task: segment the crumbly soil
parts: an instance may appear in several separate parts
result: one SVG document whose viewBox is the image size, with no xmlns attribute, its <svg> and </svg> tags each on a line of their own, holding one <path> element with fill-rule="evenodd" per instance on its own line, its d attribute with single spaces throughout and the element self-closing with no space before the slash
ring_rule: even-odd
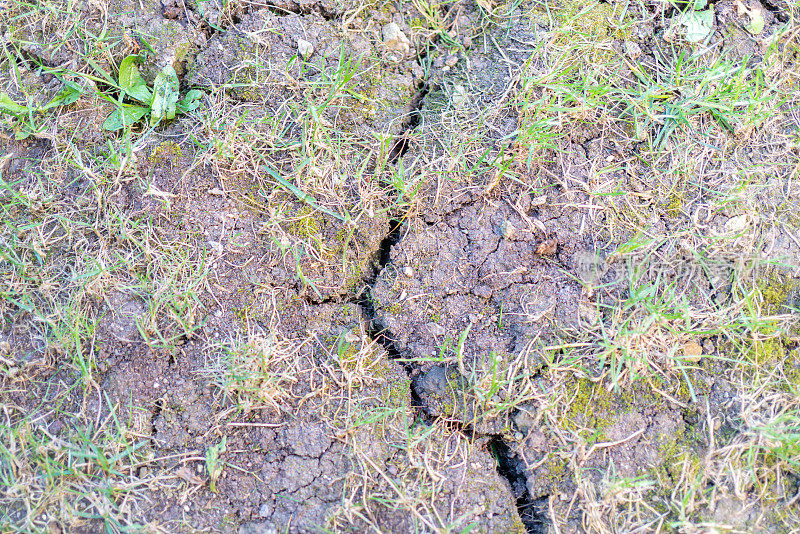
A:
<svg viewBox="0 0 800 534">
<path fill-rule="evenodd" d="M 25 118 L 4 114 L 0 138 L 0 532 L 149 532 L 790 532 L 800 525 L 800 327 L 800 188 L 798 184 L 798 9 L 785 1 L 713 1 L 713 26 L 703 43 L 690 44 L 678 19 L 686 5 L 657 2 L 512 2 L 144 1 L 51 5 L 4 4 L 1 86 L 15 103 L 46 104 L 69 80 L 83 89 L 78 101 L 34 116 L 36 131 L 21 140 Z M 141 53 L 140 73 L 150 83 L 165 64 L 174 66 L 184 91 L 203 90 L 201 107 L 153 128 L 140 123 L 124 134 L 100 127 L 117 104 L 116 68 L 131 53 Z M 408 40 L 386 39 L 391 22 Z M 307 58 L 298 53 L 298 39 L 314 46 Z M 764 19 L 756 33 L 749 12 Z"/>
</svg>

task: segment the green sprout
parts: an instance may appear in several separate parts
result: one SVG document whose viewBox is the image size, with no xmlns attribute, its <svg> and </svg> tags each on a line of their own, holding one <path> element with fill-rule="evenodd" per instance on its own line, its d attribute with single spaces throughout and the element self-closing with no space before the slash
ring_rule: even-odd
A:
<svg viewBox="0 0 800 534">
<path fill-rule="evenodd" d="M 216 492 L 216 483 L 219 479 L 222 473 L 223 465 L 220 461 L 219 456 L 226 451 L 227 436 L 223 436 L 221 442 L 217 445 L 208 448 L 205 456 L 206 468 L 209 474 L 210 480 L 210 489 L 212 492 Z"/>
<path fill-rule="evenodd" d="M 154 126 L 164 119 L 173 119 L 177 113 L 187 113 L 199 108 L 202 92 L 195 89 L 188 91 L 182 100 L 178 101 L 179 91 L 179 81 L 173 67 L 169 65 L 165 66 L 155 78 L 152 91 L 142 77 L 136 65 L 139 57 L 135 55 L 129 55 L 120 63 L 118 84 L 124 95 L 143 105 L 123 103 L 121 98 L 116 110 L 103 122 L 103 129 L 114 131 L 132 125 L 150 113 L 150 126 Z"/>
</svg>

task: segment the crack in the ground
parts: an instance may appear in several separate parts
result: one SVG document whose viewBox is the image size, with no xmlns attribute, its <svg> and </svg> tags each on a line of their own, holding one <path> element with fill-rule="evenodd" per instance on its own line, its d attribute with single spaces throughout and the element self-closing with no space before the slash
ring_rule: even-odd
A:
<svg viewBox="0 0 800 534">
<path fill-rule="evenodd" d="M 500 435 L 492 434 L 483 435 L 476 433 L 470 425 L 457 422 L 447 421 L 469 439 L 484 437 L 490 438 L 489 446 L 496 463 L 497 472 L 509 485 L 513 494 L 518 515 L 529 534 L 542 534 L 546 532 L 547 516 L 546 506 L 547 498 L 533 499 L 527 487 L 527 477 L 523 463 L 515 458 L 511 448 Z M 391 248 L 401 240 L 403 225 L 401 220 L 391 219 L 390 231 L 382 241 L 371 271 L 365 278 L 364 289 L 352 301 L 359 306 L 367 320 L 369 337 L 382 346 L 391 360 L 400 362 L 410 379 L 419 373 L 419 367 L 406 359 L 396 345 L 394 338 L 389 330 L 379 319 L 373 303 L 371 292 L 381 272 L 391 261 Z M 412 380 L 410 387 L 412 406 L 417 413 L 417 417 L 432 425 L 439 418 L 427 412 L 424 408 L 423 395 Z"/>
<path fill-rule="evenodd" d="M 365 276 L 363 288 L 351 301 L 360 307 L 368 323 L 368 335 L 383 347 L 392 360 L 402 360 L 402 354 L 397 348 L 393 337 L 388 333 L 388 329 L 381 323 L 377 316 L 372 297 L 372 291 L 381 272 L 391 262 L 391 247 L 400 242 L 405 215 L 396 213 L 390 220 L 390 230 L 382 240 L 371 264 L 372 268 Z M 387 155 L 387 159 L 390 164 L 395 164 L 408 151 L 410 144 L 410 133 L 421 123 L 421 109 L 430 90 L 429 83 L 425 80 L 418 85 L 416 93 L 409 103 L 410 111 L 401 132 L 393 142 Z M 402 362 L 406 372 L 410 377 L 419 372 L 412 363 Z M 419 398 L 413 398 L 415 407 L 420 407 Z"/>
<path fill-rule="evenodd" d="M 774 0 L 766 0 L 762 5 L 765 9 L 773 14 L 778 21 L 785 24 L 785 23 L 789 22 L 790 17 L 786 12 L 783 7 L 780 6 L 778 1 Z"/>
<path fill-rule="evenodd" d="M 403 131 L 393 142 L 388 152 L 387 159 L 390 164 L 396 164 L 401 157 L 406 154 L 410 147 L 410 134 L 421 123 L 421 109 L 424 103 L 425 98 L 432 88 L 427 81 L 423 81 L 417 88 L 417 92 L 410 102 L 411 111 L 408 116 L 404 125 Z"/>
<path fill-rule="evenodd" d="M 294 14 L 302 16 L 316 14 L 328 21 L 334 21 L 338 19 L 338 14 L 325 6 L 317 3 L 311 4 L 302 4 L 290 1 L 284 6 L 280 6 L 270 2 L 258 5 L 259 8 L 266 8 L 274 14 L 278 16 L 285 16 Z"/>
<path fill-rule="evenodd" d="M 527 484 L 527 476 L 524 464 L 516 458 L 511 448 L 499 434 L 478 434 L 470 425 L 447 419 L 448 424 L 456 428 L 462 435 L 471 440 L 482 437 L 490 437 L 489 446 L 496 463 L 497 474 L 508 482 L 515 501 L 517 512 L 528 534 L 544 534 L 547 530 L 547 496 L 535 499 L 530 494 Z M 404 360 L 402 352 L 397 348 L 390 331 L 378 320 L 369 292 L 373 286 L 368 284 L 360 297 L 354 300 L 361 308 L 368 320 L 368 335 L 383 347 L 390 359 L 401 362 L 406 373 L 411 379 L 419 372 L 419 368 L 409 360 Z M 435 423 L 441 417 L 432 415 L 426 410 L 423 396 L 413 380 L 410 385 L 412 404 L 418 418 L 429 424 Z M 381 256 L 387 255 L 392 245 L 400 241 L 399 227 L 399 221 L 393 221 L 396 225 L 382 244 Z M 380 270 L 376 270 L 371 281 L 373 285 Z M 389 262 L 386 257 L 383 267 Z"/>
<path fill-rule="evenodd" d="M 390 232 L 382 240 L 373 262 L 371 271 L 365 276 L 363 289 L 351 300 L 360 307 L 367 321 L 368 331 L 369 336 L 383 347 L 391 359 L 397 360 L 402 358 L 402 354 L 396 346 L 393 337 L 387 334 L 388 330 L 378 319 L 372 298 L 372 290 L 381 272 L 390 262 L 391 247 L 398 243 L 401 238 L 402 220 L 390 219 Z M 405 371 L 411 375 L 414 370 L 410 364 L 404 364 Z"/>
<path fill-rule="evenodd" d="M 489 447 L 495 459 L 497 474 L 507 481 L 514 497 L 518 515 L 528 534 L 542 534 L 546 532 L 547 512 L 542 505 L 548 498 L 533 499 L 528 489 L 525 466 L 514 454 L 501 435 L 476 433 L 470 425 L 447 420 L 469 440 L 482 437 L 490 438 Z M 381 273 L 391 261 L 391 248 L 399 243 L 402 238 L 404 216 L 396 214 L 390 220 L 390 228 L 376 252 L 370 271 L 365 275 L 363 289 L 350 301 L 359 306 L 367 322 L 367 332 L 370 338 L 382 346 L 390 359 L 401 363 L 408 377 L 413 378 L 421 372 L 419 366 L 408 360 L 397 347 L 394 337 L 378 316 L 372 297 L 372 291 Z M 402 132 L 391 145 L 387 157 L 389 163 L 395 164 L 410 149 L 412 132 L 420 124 L 422 116 L 421 111 L 426 97 L 432 88 L 426 79 L 418 86 L 416 94 L 410 104 L 411 110 Z M 429 424 L 433 424 L 439 418 L 427 412 L 422 394 L 412 379 L 410 386 L 412 405 L 418 418 Z"/>
<path fill-rule="evenodd" d="M 151 438 L 155 444 L 155 437 L 158 431 L 156 425 L 156 421 L 159 416 L 163 410 L 164 400 L 160 398 L 155 401 L 153 411 L 151 422 Z"/>
<path fill-rule="evenodd" d="M 488 447 L 496 463 L 496 473 L 507 482 L 514 498 L 517 512 L 528 534 L 545 534 L 548 530 L 548 512 L 547 505 L 549 496 L 542 496 L 534 499 L 528 488 L 528 476 L 525 463 L 517 458 L 512 448 L 505 440 L 501 434 L 485 434 L 477 432 L 472 425 L 447 418 L 447 424 L 454 428 L 471 441 L 480 438 L 489 438 Z M 432 424 L 442 417 L 429 414 L 423 410 L 426 422 Z M 412 398 L 417 398 L 421 403 L 421 396 L 412 382 Z"/>
<path fill-rule="evenodd" d="M 547 510 L 545 506 L 549 496 L 533 499 L 527 485 L 527 475 L 523 463 L 519 460 L 514 458 L 513 452 L 507 443 L 498 435 L 493 435 L 489 443 L 490 448 L 496 460 L 498 474 L 508 481 L 516 501 L 516 505 L 519 516 L 525 527 L 528 534 L 543 534 L 547 532 Z"/>
</svg>

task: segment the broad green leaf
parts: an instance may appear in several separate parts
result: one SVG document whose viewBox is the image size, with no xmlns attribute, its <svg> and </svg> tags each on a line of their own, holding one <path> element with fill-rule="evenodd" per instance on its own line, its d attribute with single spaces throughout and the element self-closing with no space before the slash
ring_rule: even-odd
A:
<svg viewBox="0 0 800 534">
<path fill-rule="evenodd" d="M 686 40 L 692 43 L 697 43 L 702 41 L 708 36 L 712 29 L 714 18 L 714 13 L 713 9 L 706 9 L 708 10 L 689 12 L 682 15 L 682 24 L 686 26 Z"/>
<path fill-rule="evenodd" d="M 132 98 L 144 104 L 149 105 L 152 103 L 153 96 L 146 84 L 142 80 L 142 83 L 125 90 L 125 93 Z"/>
<path fill-rule="evenodd" d="M 200 106 L 200 100 L 202 96 L 202 91 L 194 89 L 187 92 L 183 99 L 177 104 L 178 111 L 182 113 L 187 113 L 196 109 Z"/>
<path fill-rule="evenodd" d="M 117 108 L 103 123 L 103 128 L 112 131 L 118 130 L 133 124 L 142 118 L 149 110 L 149 108 L 141 106 L 133 106 L 123 105 Z"/>
<path fill-rule="evenodd" d="M 3 111 L 7 113 L 16 115 L 21 114 L 26 114 L 29 112 L 29 108 L 18 104 L 14 101 L 4 92 L 0 91 L 0 111 Z"/>
<path fill-rule="evenodd" d="M 179 83 L 176 72 L 172 66 L 166 65 L 157 76 L 154 82 L 154 91 L 150 122 L 151 126 L 156 124 L 163 119 L 173 119 L 175 115 L 178 98 Z"/>
<path fill-rule="evenodd" d="M 119 71 L 119 86 L 124 89 L 130 88 L 136 84 L 137 78 L 142 79 L 135 64 L 139 61 L 139 57 L 135 55 L 130 55 L 125 57 L 120 64 Z"/>
<path fill-rule="evenodd" d="M 43 107 L 40 109 L 43 111 L 64 105 L 68 105 L 78 100 L 82 90 L 76 85 L 71 82 L 65 81 L 64 86 L 60 92 Z"/>
<path fill-rule="evenodd" d="M 30 137 L 34 133 L 31 129 L 27 128 L 23 125 L 21 127 L 15 130 L 15 140 L 24 140 Z"/>
<path fill-rule="evenodd" d="M 148 88 L 145 81 L 141 76 L 136 65 L 139 59 L 137 55 L 129 55 L 121 62 L 119 72 L 119 85 L 127 95 L 136 100 L 145 104 L 150 104 L 152 98 L 152 94 Z"/>
</svg>

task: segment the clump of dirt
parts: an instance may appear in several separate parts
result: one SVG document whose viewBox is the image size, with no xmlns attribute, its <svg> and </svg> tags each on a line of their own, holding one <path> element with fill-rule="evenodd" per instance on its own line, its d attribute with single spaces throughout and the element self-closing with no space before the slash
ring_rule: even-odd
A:
<svg viewBox="0 0 800 534">
<path fill-rule="evenodd" d="M 399 62 L 388 57 L 389 51 L 383 46 L 379 26 L 371 24 L 358 33 L 344 32 L 334 23 L 317 14 L 282 16 L 268 10 L 260 10 L 247 15 L 230 32 L 214 36 L 207 47 L 198 57 L 189 79 L 192 84 L 209 87 L 234 82 L 233 94 L 239 99 L 260 102 L 277 112 L 285 108 L 290 100 L 306 107 L 309 97 L 319 96 L 315 120 L 328 128 L 336 127 L 337 135 L 348 133 L 370 138 L 374 133 L 386 136 L 400 133 L 407 123 L 413 96 L 422 82 L 423 70 L 409 56 Z"/>
<path fill-rule="evenodd" d="M 392 251 L 392 264 L 380 276 L 373 290 L 373 300 L 380 320 L 394 335 L 399 348 L 420 359 L 433 358 L 440 352 L 439 347 L 448 344 L 469 362 L 491 351 L 498 355 L 522 352 L 529 341 L 544 334 L 551 319 L 567 326 L 582 319 L 577 313 L 581 295 L 581 285 L 561 272 L 562 268 L 555 255 L 559 244 L 532 223 L 527 212 L 516 210 L 514 204 L 482 202 L 457 211 L 432 227 L 421 225 L 418 231 L 411 230 Z M 578 244 L 564 243 L 563 255 Z M 508 237 L 503 237 L 503 229 L 518 228 Z"/>
</svg>

